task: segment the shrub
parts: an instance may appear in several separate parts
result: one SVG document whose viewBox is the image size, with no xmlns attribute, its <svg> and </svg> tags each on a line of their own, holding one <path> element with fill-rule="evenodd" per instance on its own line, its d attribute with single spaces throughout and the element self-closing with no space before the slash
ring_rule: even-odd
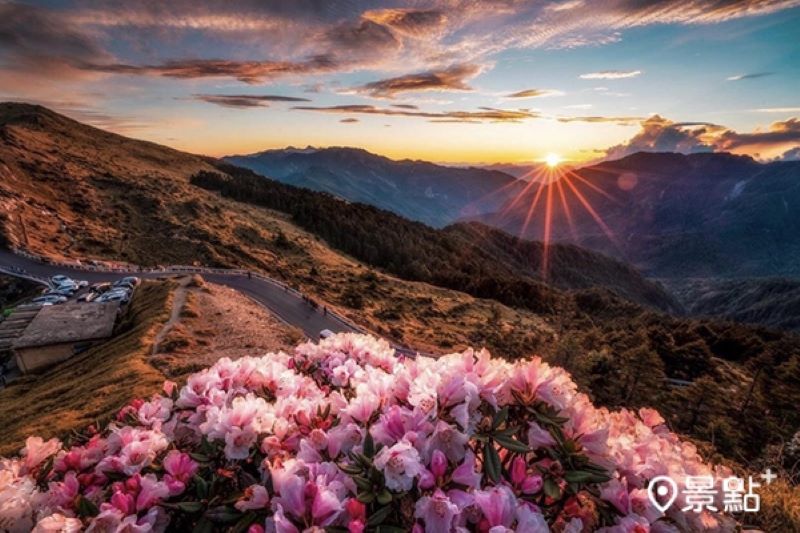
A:
<svg viewBox="0 0 800 533">
<path fill-rule="evenodd" d="M 190 376 L 182 390 L 165 383 L 165 394 L 135 401 L 121 410 L 116 421 L 100 432 L 90 432 L 65 449 L 57 439 L 29 438 L 20 458 L 0 461 L 0 524 L 15 531 L 34 527 L 68 530 L 87 526 L 95 530 L 209 530 L 215 527 L 254 532 L 389 531 L 464 531 L 519 532 L 603 530 L 608 532 L 649 530 L 702 530 L 732 531 L 736 522 L 723 515 L 682 513 L 683 495 L 665 516 L 653 508 L 646 496 L 647 478 L 668 471 L 672 476 L 718 474 L 700 460 L 695 448 L 668 431 L 657 411 L 615 412 L 594 408 L 565 372 L 536 359 L 511 363 L 471 350 L 434 359 L 398 360 L 387 342 L 363 335 L 341 334 L 320 342 L 301 344 L 291 356 L 280 352 L 259 358 L 221 359 L 212 367 Z"/>
</svg>

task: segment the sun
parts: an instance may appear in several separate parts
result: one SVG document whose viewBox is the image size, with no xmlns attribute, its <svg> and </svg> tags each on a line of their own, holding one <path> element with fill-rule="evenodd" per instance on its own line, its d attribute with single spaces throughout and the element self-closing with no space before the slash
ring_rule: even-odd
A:
<svg viewBox="0 0 800 533">
<path fill-rule="evenodd" d="M 560 155 L 553 153 L 549 153 L 545 156 L 544 161 L 548 167 L 553 168 L 557 167 L 562 161 L 562 159 Z"/>
</svg>

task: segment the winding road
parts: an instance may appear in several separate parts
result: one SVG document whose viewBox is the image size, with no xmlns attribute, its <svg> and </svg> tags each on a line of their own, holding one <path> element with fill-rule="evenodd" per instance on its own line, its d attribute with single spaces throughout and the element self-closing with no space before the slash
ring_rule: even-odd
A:
<svg viewBox="0 0 800 533">
<path fill-rule="evenodd" d="M 321 309 L 315 309 L 304 300 L 301 294 L 286 288 L 276 281 L 269 281 L 239 273 L 200 273 L 207 281 L 228 286 L 249 297 L 269 310 L 289 325 L 298 327 L 311 339 L 317 339 L 322 330 L 327 329 L 333 332 L 357 332 L 358 328 L 349 324 L 330 313 L 324 314 Z M 144 278 L 153 278 L 181 274 L 177 271 L 140 272 L 135 270 L 114 272 L 92 271 L 40 262 L 14 253 L 8 250 L 0 250 L 0 272 L 19 277 L 25 277 L 29 279 L 47 279 L 57 274 L 66 274 L 77 279 L 84 279 L 92 283 L 115 280 L 126 276 L 133 275 Z M 409 351 L 399 348 L 403 352 Z"/>
</svg>

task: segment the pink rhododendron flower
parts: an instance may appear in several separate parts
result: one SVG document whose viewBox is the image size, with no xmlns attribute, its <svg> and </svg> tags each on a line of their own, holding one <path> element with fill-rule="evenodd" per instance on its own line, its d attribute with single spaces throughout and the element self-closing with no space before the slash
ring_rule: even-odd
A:
<svg viewBox="0 0 800 533">
<path fill-rule="evenodd" d="M 29 472 L 40 465 L 50 457 L 58 452 L 61 448 L 61 442 L 55 438 L 45 441 L 42 438 L 33 436 L 35 437 L 28 437 L 21 453 L 24 458 L 24 467 Z"/>
<path fill-rule="evenodd" d="M 415 508 L 415 516 L 423 521 L 425 527 L 425 531 L 429 533 L 450 533 L 454 518 L 458 514 L 459 510 L 458 506 L 451 502 L 445 493 L 437 489 L 432 496 L 424 496 L 417 501 Z"/>
<path fill-rule="evenodd" d="M 386 479 L 386 485 L 389 489 L 397 491 L 405 491 L 410 490 L 414 478 L 422 471 L 423 467 L 420 462 L 420 457 L 418 451 L 407 441 L 403 440 L 393 446 L 383 448 L 375 458 L 374 465 L 380 470 L 382 470 Z"/>
<path fill-rule="evenodd" d="M 261 485 L 250 485 L 245 491 L 243 499 L 240 500 L 235 503 L 235 507 L 240 511 L 264 509 L 268 506 L 270 500 L 269 495 L 265 487 Z"/>
<path fill-rule="evenodd" d="M 475 501 L 482 512 L 490 527 L 499 526 L 508 527 L 512 525 L 515 509 L 515 503 L 516 499 L 511 491 L 508 487 L 502 485 L 498 485 L 484 490 L 477 490 L 474 494 Z"/>
<path fill-rule="evenodd" d="M 65 516 L 59 513 L 55 513 L 41 519 L 33 529 L 31 533 L 77 533 L 83 529 L 83 525 L 80 519 Z"/>
</svg>

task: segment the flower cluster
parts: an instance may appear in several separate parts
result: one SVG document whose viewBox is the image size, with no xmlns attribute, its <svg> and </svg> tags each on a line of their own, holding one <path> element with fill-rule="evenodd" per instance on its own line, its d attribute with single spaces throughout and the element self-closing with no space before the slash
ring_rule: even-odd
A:
<svg viewBox="0 0 800 533">
<path fill-rule="evenodd" d="M 731 531 L 737 526 L 729 517 L 709 512 L 682 514 L 676 504 L 665 516 L 647 498 L 647 481 L 655 476 L 725 475 L 704 464 L 693 446 L 669 432 L 657 411 L 615 412 L 595 408 L 564 371 L 535 359 L 512 363 L 472 350 L 437 358 L 398 359 L 387 342 L 363 335 L 341 334 L 319 342 L 301 344 L 292 355 L 280 353 L 257 358 L 221 359 L 212 367 L 192 375 L 180 390 L 168 382 L 162 395 L 129 404 L 106 429 L 91 429 L 67 446 L 54 439 L 29 438 L 20 456 L 0 462 L 0 528 L 15 531 L 107 531 L 220 530 L 287 533 L 334 531 L 491 532 L 672 532 L 692 530 Z"/>
</svg>

